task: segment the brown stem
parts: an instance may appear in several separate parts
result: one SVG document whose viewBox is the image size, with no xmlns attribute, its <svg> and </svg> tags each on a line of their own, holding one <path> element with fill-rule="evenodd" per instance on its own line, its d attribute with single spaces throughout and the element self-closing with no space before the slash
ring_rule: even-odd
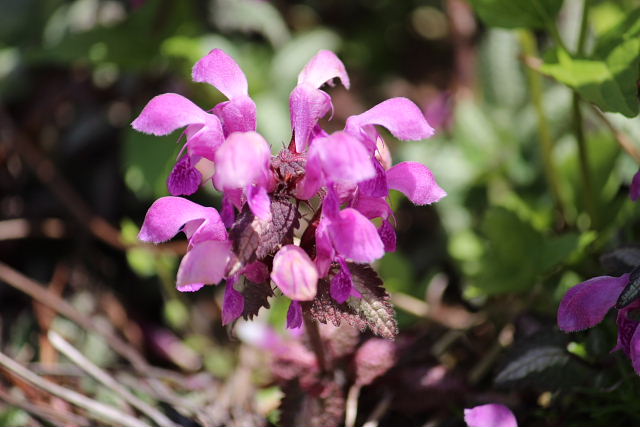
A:
<svg viewBox="0 0 640 427">
<path fill-rule="evenodd" d="M 305 329 L 311 345 L 312 349 L 316 356 L 322 373 L 328 373 L 330 370 L 329 362 L 326 356 L 320 334 L 317 322 L 305 314 L 303 318 Z"/>
</svg>

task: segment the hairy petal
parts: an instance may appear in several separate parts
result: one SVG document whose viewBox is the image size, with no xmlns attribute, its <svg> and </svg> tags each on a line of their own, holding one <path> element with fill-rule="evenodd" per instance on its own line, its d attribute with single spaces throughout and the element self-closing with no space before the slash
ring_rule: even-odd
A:
<svg viewBox="0 0 640 427">
<path fill-rule="evenodd" d="M 366 181 L 360 183 L 358 186 L 362 195 L 372 197 L 386 197 L 389 192 L 389 187 L 387 181 L 386 171 L 382 165 L 376 158 L 371 161 L 376 173 L 374 177 Z"/>
<path fill-rule="evenodd" d="M 337 217 L 332 219 L 328 229 L 334 246 L 338 253 L 357 262 L 369 263 L 381 258 L 384 254 L 384 245 L 379 236 L 376 228 L 369 220 L 353 208 L 348 208 L 341 211 Z"/>
<path fill-rule="evenodd" d="M 279 250 L 274 257 L 271 278 L 276 285 L 280 288 L 285 295 L 294 300 L 305 301 L 312 300 L 315 296 L 317 288 L 318 274 L 315 266 L 304 250 L 297 246 L 293 245 L 286 245 Z"/>
<path fill-rule="evenodd" d="M 328 50 L 320 50 L 305 66 L 298 76 L 298 85 L 304 84 L 308 84 L 316 88 L 320 88 L 324 84 L 338 77 L 347 90 L 350 86 L 349 78 L 343 63 L 334 53 Z"/>
<path fill-rule="evenodd" d="M 364 181 L 369 179 L 375 177 L 376 173 L 369 154 L 361 142 L 351 135 L 345 132 L 339 131 L 325 138 L 316 139 L 312 145 L 309 152 L 309 162 L 318 161 L 327 180 L 337 183 L 355 183 Z"/>
<path fill-rule="evenodd" d="M 317 193 L 324 183 L 322 176 L 321 166 L 318 159 L 309 159 L 306 164 L 306 170 L 304 178 L 296 185 L 296 197 L 301 200 L 309 200 Z"/>
<path fill-rule="evenodd" d="M 257 126 L 256 106 L 253 100 L 247 96 L 240 96 L 229 101 L 218 104 L 213 110 L 214 114 L 221 118 L 225 137 L 234 132 L 246 132 L 255 131 Z"/>
<path fill-rule="evenodd" d="M 264 184 L 267 177 L 271 152 L 269 145 L 262 136 L 255 132 L 249 132 L 243 133 L 237 132 L 231 134 L 222 146 L 218 148 L 215 155 L 216 167 L 214 182 L 217 188 L 222 190 L 244 188 L 252 184 Z"/>
<path fill-rule="evenodd" d="M 189 156 L 185 155 L 177 162 L 169 176 L 167 184 L 169 191 L 173 196 L 190 195 L 197 191 L 202 181 L 202 174 L 191 164 L 191 160 Z"/>
<path fill-rule="evenodd" d="M 422 112 L 413 102 L 406 98 L 399 97 L 389 99 L 375 106 L 369 110 L 359 115 L 348 117 L 346 124 L 346 130 L 358 136 L 362 129 L 371 125 L 379 125 L 386 128 L 397 138 L 403 140 L 419 140 L 431 137 L 434 133 L 434 129 L 428 124 Z"/>
<path fill-rule="evenodd" d="M 190 156 L 199 156 L 212 161 L 216 160 L 214 156 L 217 149 L 224 141 L 224 136 L 222 126 L 220 120 L 214 115 L 209 114 L 204 125 L 196 124 L 187 126 L 185 132 L 187 136 L 187 148 Z"/>
<path fill-rule="evenodd" d="M 132 123 L 132 127 L 141 132 L 160 136 L 169 134 L 178 129 L 191 124 L 204 124 L 211 119 L 207 116 L 211 116 L 185 97 L 174 93 L 166 93 L 155 97 L 149 101 L 138 117 Z"/>
<path fill-rule="evenodd" d="M 401 162 L 388 170 L 386 175 L 389 188 L 397 190 L 403 193 L 415 204 L 419 205 L 430 204 L 438 201 L 448 194 L 438 185 L 432 172 L 425 166 L 416 162 Z"/>
<path fill-rule="evenodd" d="M 344 303 L 351 295 L 353 287 L 352 274 L 343 258 L 339 259 L 340 268 L 331 281 L 330 288 L 330 296 L 339 303 Z"/>
<path fill-rule="evenodd" d="M 272 216 L 271 213 L 271 201 L 264 187 L 256 185 L 248 186 L 247 195 L 247 201 L 252 212 L 256 216 L 266 221 L 270 221 Z"/>
<path fill-rule="evenodd" d="M 204 283 L 207 284 L 217 284 L 222 280 L 231 252 L 231 241 L 204 241 L 192 247 L 183 258 L 180 264 L 177 275 L 177 286 L 181 286 Z"/>
<path fill-rule="evenodd" d="M 320 277 L 325 277 L 328 273 L 335 254 L 328 229 L 328 221 L 323 218 L 319 222 L 315 232 L 316 244 L 316 254 L 315 263 Z"/>
<path fill-rule="evenodd" d="M 228 237 L 226 230 L 218 213 L 214 208 L 202 206 L 183 198 L 168 196 L 156 200 L 149 209 L 147 213 L 138 237 L 141 241 L 157 243 L 166 241 L 174 237 L 184 225 L 185 232 L 192 242 L 202 240 L 224 240 Z"/>
<path fill-rule="evenodd" d="M 385 199 L 380 197 L 373 197 L 361 196 L 359 195 L 354 201 L 351 207 L 357 210 L 369 219 L 377 218 L 379 217 L 385 219 L 389 218 L 392 211 L 391 208 Z"/>
<path fill-rule="evenodd" d="M 197 62 L 194 66 L 192 72 L 193 81 L 209 83 L 225 95 L 229 99 L 248 94 L 248 84 L 245 76 L 238 64 L 233 58 L 220 49 L 213 49 L 209 54 Z"/>
<path fill-rule="evenodd" d="M 557 315 L 558 327 L 565 332 L 571 332 L 586 329 L 594 326 L 603 320 L 610 308 L 614 306 L 618 298 L 628 281 L 628 273 L 617 278 L 609 276 L 601 276 L 590 279 L 571 288 L 565 295 L 560 304 Z"/>
<path fill-rule="evenodd" d="M 230 278 L 227 282 L 223 299 L 222 316 L 222 324 L 226 325 L 234 321 L 242 315 L 244 308 L 244 296 L 233 287 L 237 279 L 235 278 Z"/>
<path fill-rule="evenodd" d="M 289 329 L 295 329 L 301 327 L 303 322 L 303 318 L 302 307 L 298 301 L 292 300 L 287 313 L 287 320 L 286 327 Z"/>
<path fill-rule="evenodd" d="M 318 121 L 328 113 L 332 108 L 331 100 L 328 94 L 307 84 L 297 85 L 291 93 L 290 98 L 291 124 L 293 130 L 295 141 L 296 151 L 300 153 L 304 152 L 308 146 L 310 138 Z"/>
<path fill-rule="evenodd" d="M 517 421 L 510 409 L 503 405 L 499 404 L 487 404 L 464 410 L 464 419 L 468 427 L 517 427 Z"/>
<path fill-rule="evenodd" d="M 394 228 L 389 221 L 385 219 L 381 225 L 378 229 L 378 233 L 384 245 L 385 252 L 395 252 L 396 250 L 397 236 Z"/>
</svg>

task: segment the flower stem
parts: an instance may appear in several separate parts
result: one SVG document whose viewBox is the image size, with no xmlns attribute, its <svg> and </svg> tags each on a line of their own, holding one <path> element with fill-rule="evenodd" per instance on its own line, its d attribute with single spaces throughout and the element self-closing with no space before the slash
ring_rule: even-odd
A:
<svg viewBox="0 0 640 427">
<path fill-rule="evenodd" d="M 323 373 L 328 373 L 330 369 L 329 368 L 328 360 L 326 357 L 319 330 L 318 325 L 316 321 L 305 314 L 303 318 L 305 329 L 310 342 L 312 348 L 317 358 L 319 367 Z"/>
<path fill-rule="evenodd" d="M 528 67 L 527 68 L 527 73 L 529 88 L 536 113 L 538 121 L 538 130 L 541 150 L 545 174 L 550 188 L 560 225 L 566 223 L 565 211 L 561 195 L 558 176 L 553 160 L 553 141 L 546 113 L 544 109 L 543 96 L 542 78 L 540 74 Z M 524 55 L 528 57 L 538 57 L 538 49 L 535 37 L 531 31 L 523 30 L 520 33 L 520 42 Z"/>
</svg>

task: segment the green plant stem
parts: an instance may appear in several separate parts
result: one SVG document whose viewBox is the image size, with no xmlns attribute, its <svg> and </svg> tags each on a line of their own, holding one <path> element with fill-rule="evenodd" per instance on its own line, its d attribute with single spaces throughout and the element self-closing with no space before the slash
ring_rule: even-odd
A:
<svg viewBox="0 0 640 427">
<path fill-rule="evenodd" d="M 573 96 L 573 103 L 572 107 L 573 113 L 573 123 L 576 140 L 578 145 L 578 149 L 580 172 L 583 185 L 583 194 L 587 211 L 590 217 L 591 223 L 591 228 L 595 228 L 597 221 L 596 207 L 595 202 L 593 185 L 591 175 L 587 143 L 586 137 L 584 132 L 582 112 L 580 106 L 580 99 L 578 94 L 574 91 Z"/>
<path fill-rule="evenodd" d="M 580 31 L 578 41 L 577 49 L 576 53 L 580 56 L 580 55 L 584 54 L 584 50 L 585 48 L 587 35 L 588 25 L 588 19 L 590 4 L 591 0 L 584 0 L 581 21 Z"/>
<path fill-rule="evenodd" d="M 562 200 L 557 171 L 553 159 L 553 141 L 547 116 L 544 109 L 543 96 L 542 78 L 540 74 L 528 67 L 527 68 L 527 73 L 529 88 L 536 113 L 538 121 L 538 130 L 541 150 L 545 174 L 559 218 L 559 224 L 564 224 L 566 221 L 565 211 Z M 520 30 L 520 41 L 523 52 L 526 56 L 538 57 L 538 49 L 536 40 L 534 34 L 528 30 Z"/>
</svg>

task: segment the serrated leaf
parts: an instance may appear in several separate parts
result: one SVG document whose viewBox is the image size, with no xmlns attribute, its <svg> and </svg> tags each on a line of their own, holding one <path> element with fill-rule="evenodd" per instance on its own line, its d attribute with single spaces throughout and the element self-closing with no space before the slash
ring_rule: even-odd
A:
<svg viewBox="0 0 640 427">
<path fill-rule="evenodd" d="M 287 383 L 282 389 L 284 395 L 281 401 L 279 425 L 283 427 L 297 427 L 301 426 L 318 427 L 329 427 L 342 425 L 344 420 L 345 401 L 344 394 L 341 387 L 333 381 L 326 380 L 320 383 L 313 384 L 313 392 L 301 388 L 296 379 Z"/>
<path fill-rule="evenodd" d="M 348 264 L 352 274 L 353 283 L 354 287 L 361 293 L 362 298 L 350 298 L 346 303 L 352 308 L 361 316 L 363 317 L 372 332 L 385 338 L 392 339 L 398 334 L 398 327 L 394 309 L 390 301 L 389 295 L 383 287 L 383 283 L 374 270 L 367 265 L 355 264 Z"/>
<path fill-rule="evenodd" d="M 527 386 L 534 385 L 549 388 L 568 386 L 577 384 L 588 372 L 588 368 L 577 360 L 566 350 L 566 337 L 555 333 L 542 332 L 538 334 L 524 338 L 516 344 L 506 357 L 506 361 L 495 379 L 496 384 L 504 386 Z"/>
<path fill-rule="evenodd" d="M 640 266 L 633 269 L 629 276 L 629 280 L 627 284 L 620 295 L 616 303 L 615 308 L 622 309 L 629 305 L 640 297 Z"/>
<path fill-rule="evenodd" d="M 626 20 L 606 34 L 600 39 L 592 56 L 588 58 L 575 58 L 562 49 L 552 50 L 545 58 L 545 63 L 541 68 L 542 72 L 573 88 L 585 99 L 595 104 L 604 111 L 620 113 L 628 117 L 635 117 L 640 110 L 638 95 L 638 81 L 640 77 L 640 9 L 630 14 Z"/>
<path fill-rule="evenodd" d="M 257 316 L 261 308 L 270 309 L 270 304 L 268 299 L 274 295 L 270 284 L 266 282 L 258 284 L 245 279 L 245 285 L 241 292 L 244 298 L 244 307 L 242 315 L 245 320 L 252 320 L 254 316 Z"/>
<path fill-rule="evenodd" d="M 287 198 L 281 198 L 274 196 L 271 202 L 271 209 L 272 217 L 271 221 L 266 221 L 253 215 L 247 204 L 232 227 L 230 232 L 234 245 L 234 250 L 240 262 L 244 264 L 263 259 L 274 252 L 281 245 L 291 243 L 294 229 L 298 227 L 300 215 L 296 205 Z"/>
<path fill-rule="evenodd" d="M 562 0 L 470 0 L 471 4 L 480 17 L 487 25 L 505 28 L 536 28 L 541 29 L 546 28 L 547 24 L 555 18 L 562 5 Z"/>
<path fill-rule="evenodd" d="M 640 247 L 622 247 L 605 254 L 600 257 L 600 262 L 606 270 L 614 274 L 622 274 L 640 266 Z"/>
</svg>

